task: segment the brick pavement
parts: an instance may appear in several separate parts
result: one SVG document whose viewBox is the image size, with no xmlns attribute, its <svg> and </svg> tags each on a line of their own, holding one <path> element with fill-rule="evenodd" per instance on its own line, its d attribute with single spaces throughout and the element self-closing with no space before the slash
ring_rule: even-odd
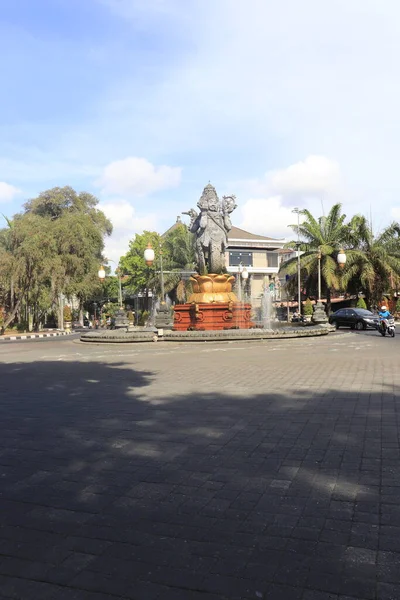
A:
<svg viewBox="0 0 400 600">
<path fill-rule="evenodd" d="M 398 600 L 400 596 L 400 538 L 399 389 L 398 342 L 360 333 L 313 340 L 188 346 L 159 344 L 125 348 L 88 347 L 67 342 L 42 345 L 1 349 L 0 456 L 0 599 L 42 600 L 234 600 L 256 598 L 272 600 Z"/>
</svg>

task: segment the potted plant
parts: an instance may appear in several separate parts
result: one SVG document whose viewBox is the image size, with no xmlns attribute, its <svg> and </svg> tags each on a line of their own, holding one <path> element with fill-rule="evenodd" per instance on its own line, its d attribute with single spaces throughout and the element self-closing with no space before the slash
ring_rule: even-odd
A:
<svg viewBox="0 0 400 600">
<path fill-rule="evenodd" d="M 129 320 L 129 326 L 133 326 L 134 324 L 134 314 L 132 310 L 129 310 L 127 313 L 127 317 Z"/>
<path fill-rule="evenodd" d="M 70 306 L 66 305 L 65 305 L 63 310 L 64 324 L 66 331 L 71 331 L 72 325 L 72 312 Z"/>
<path fill-rule="evenodd" d="M 303 312 L 305 319 L 308 322 L 310 322 L 313 314 L 313 306 L 311 301 L 308 297 L 304 305 Z"/>
</svg>

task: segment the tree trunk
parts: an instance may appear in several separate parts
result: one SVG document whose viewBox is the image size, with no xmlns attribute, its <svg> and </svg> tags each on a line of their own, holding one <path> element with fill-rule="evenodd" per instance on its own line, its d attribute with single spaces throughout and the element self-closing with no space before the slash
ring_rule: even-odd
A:
<svg viewBox="0 0 400 600">
<path fill-rule="evenodd" d="M 83 301 L 80 297 L 79 299 L 79 323 L 82 328 L 84 323 L 83 305 Z"/>
<path fill-rule="evenodd" d="M 4 334 L 9 324 L 13 321 L 21 303 L 21 298 L 20 298 L 15 305 L 13 310 L 7 318 L 3 324 L 1 331 L 1 334 Z"/>
<path fill-rule="evenodd" d="M 14 309 L 14 278 L 15 277 L 11 276 L 10 289 L 10 307 L 11 313 Z"/>
</svg>

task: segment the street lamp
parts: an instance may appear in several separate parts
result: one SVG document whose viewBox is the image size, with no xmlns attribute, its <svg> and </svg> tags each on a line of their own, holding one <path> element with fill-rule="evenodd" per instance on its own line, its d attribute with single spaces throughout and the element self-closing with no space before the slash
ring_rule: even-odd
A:
<svg viewBox="0 0 400 600">
<path fill-rule="evenodd" d="M 152 266 L 155 256 L 154 250 L 149 242 L 147 247 L 144 252 L 144 258 L 147 266 Z"/>
<path fill-rule="evenodd" d="M 161 303 L 164 304 L 165 302 L 164 281 L 163 262 L 163 255 L 162 244 L 160 241 L 159 245 L 160 265 L 160 276 L 161 298 Z M 153 265 L 155 258 L 155 254 L 154 250 L 149 242 L 147 247 L 144 252 L 144 258 L 146 263 L 149 267 Z"/>
<path fill-rule="evenodd" d="M 338 254 L 337 257 L 337 261 L 340 268 L 341 269 L 343 269 L 346 263 L 347 259 L 347 257 L 343 249 L 340 249 Z"/>
<path fill-rule="evenodd" d="M 249 276 L 249 274 L 246 268 L 246 267 L 243 266 L 241 262 L 240 261 L 238 268 L 239 282 L 238 292 L 239 290 L 239 300 L 241 303 L 242 299 L 242 279 L 246 282 Z"/>
<path fill-rule="evenodd" d="M 106 274 L 104 267 L 104 266 L 101 265 L 98 272 L 98 276 L 101 282 L 103 282 L 105 280 Z"/>
<path fill-rule="evenodd" d="M 301 302 L 301 275 L 300 252 L 300 239 L 299 237 L 300 233 L 299 229 L 300 225 L 300 214 L 301 210 L 297 207 L 292 210 L 292 214 L 293 213 L 297 214 L 297 260 L 298 282 L 298 306 L 299 314 L 300 316 L 302 311 Z"/>
<path fill-rule="evenodd" d="M 321 250 L 321 246 L 319 246 L 318 249 L 318 256 L 317 254 L 318 262 L 318 300 L 317 298 L 318 303 L 321 302 L 321 256 L 322 258 Z"/>
</svg>

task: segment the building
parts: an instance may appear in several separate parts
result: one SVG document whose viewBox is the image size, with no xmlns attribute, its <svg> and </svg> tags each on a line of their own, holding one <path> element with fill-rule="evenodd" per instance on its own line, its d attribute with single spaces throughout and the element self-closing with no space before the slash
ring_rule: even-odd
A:
<svg viewBox="0 0 400 600">
<path fill-rule="evenodd" d="M 247 293 L 254 301 L 261 297 L 266 286 L 273 292 L 275 300 L 281 300 L 281 283 L 278 277 L 279 270 L 282 259 L 286 260 L 291 257 L 286 255 L 289 251 L 285 251 L 283 247 L 285 243 L 285 239 L 277 239 L 263 236 L 246 231 L 237 227 L 233 226 L 228 235 L 228 249 L 226 253 L 226 266 L 228 272 L 237 275 L 244 267 L 247 271 L 249 276 L 246 283 L 246 289 Z"/>
<path fill-rule="evenodd" d="M 279 279 L 278 274 L 281 263 L 295 255 L 295 251 L 284 249 L 285 240 L 272 238 L 249 232 L 237 227 L 233 226 L 228 235 L 228 248 L 225 255 L 227 272 L 237 276 L 241 270 L 246 269 L 248 274 L 247 282 L 242 281 L 247 296 L 252 299 L 253 304 L 257 304 L 257 299 L 261 299 L 264 290 L 267 285 L 276 301 L 281 301 L 281 293 L 282 283 Z M 163 238 L 182 224 L 182 219 L 178 216 L 175 223 L 163 234 Z"/>
</svg>

